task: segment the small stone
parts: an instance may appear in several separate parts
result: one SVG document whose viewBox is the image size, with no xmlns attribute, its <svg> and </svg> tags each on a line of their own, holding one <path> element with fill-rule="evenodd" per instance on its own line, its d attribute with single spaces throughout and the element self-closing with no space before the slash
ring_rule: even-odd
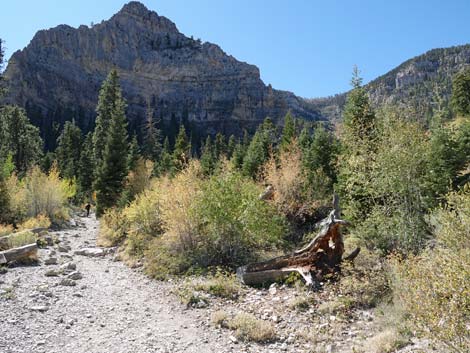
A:
<svg viewBox="0 0 470 353">
<path fill-rule="evenodd" d="M 51 257 L 47 259 L 44 262 L 45 265 L 53 265 L 57 264 L 57 258 L 55 257 Z"/>
<path fill-rule="evenodd" d="M 75 286 L 76 284 L 77 283 L 73 280 L 68 278 L 63 278 L 60 282 L 59 284 L 63 286 Z"/>
<path fill-rule="evenodd" d="M 49 270 L 45 272 L 45 276 L 48 277 L 54 277 L 59 276 L 60 273 L 58 271 L 54 270 Z"/>
<path fill-rule="evenodd" d="M 69 271 L 75 271 L 76 269 L 76 264 L 72 262 L 68 262 L 60 266 L 60 270 L 64 272 Z"/>
<path fill-rule="evenodd" d="M 81 293 L 77 292 L 72 294 L 74 295 L 72 296 L 77 297 L 83 297 L 83 295 Z"/>
<path fill-rule="evenodd" d="M 70 251 L 71 249 L 71 247 L 67 245 L 58 245 L 57 251 L 65 253 Z"/>
<path fill-rule="evenodd" d="M 235 336 L 231 335 L 230 334 L 229 339 L 232 343 L 238 343 L 238 340 Z"/>
<path fill-rule="evenodd" d="M 75 280 L 79 280 L 83 278 L 82 274 L 80 272 L 76 271 L 75 271 L 71 273 L 67 276 L 68 279 Z"/>
<path fill-rule="evenodd" d="M 79 255 L 91 257 L 95 257 L 104 256 L 106 252 L 105 251 L 104 249 L 98 248 L 82 248 L 84 249 L 77 250 L 73 253 L 76 255 Z"/>
<path fill-rule="evenodd" d="M 44 312 L 48 311 L 48 306 L 43 305 L 41 306 L 36 306 L 30 307 L 30 309 L 31 311 Z"/>
</svg>

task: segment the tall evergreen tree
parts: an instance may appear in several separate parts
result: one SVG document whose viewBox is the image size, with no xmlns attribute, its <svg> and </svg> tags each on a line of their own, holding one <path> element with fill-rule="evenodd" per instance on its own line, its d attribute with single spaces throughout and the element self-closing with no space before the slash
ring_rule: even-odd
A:
<svg viewBox="0 0 470 353">
<path fill-rule="evenodd" d="M 306 154 L 304 157 L 304 163 L 308 172 L 320 169 L 327 176 L 332 187 L 336 180 L 336 162 L 339 144 L 334 135 L 328 132 L 324 127 L 320 126 L 315 130 L 312 142 L 310 144 Z"/>
<path fill-rule="evenodd" d="M 212 141 L 210 135 L 208 135 L 202 149 L 202 152 L 200 160 L 202 171 L 205 175 L 211 175 L 214 171 L 217 162 L 214 149 L 212 145 Z"/>
<path fill-rule="evenodd" d="M 154 111 L 148 107 L 147 110 L 147 114 L 144 129 L 144 135 L 142 152 L 144 157 L 157 163 L 161 156 L 162 150 L 161 137 L 161 131 L 156 127 L 156 123 L 154 117 Z"/>
<path fill-rule="evenodd" d="M 231 135 L 229 138 L 229 140 L 227 146 L 227 157 L 229 160 L 231 159 L 235 149 L 236 145 L 237 144 L 236 139 L 234 135 Z"/>
<path fill-rule="evenodd" d="M 58 139 L 58 146 L 56 150 L 56 155 L 60 171 L 62 176 L 68 178 L 72 178 L 78 176 L 82 144 L 82 133 L 79 127 L 75 123 L 75 121 L 67 121 L 65 124 L 62 132 Z"/>
<path fill-rule="evenodd" d="M 0 109 L 0 156 L 7 156 L 11 154 L 13 158 L 13 162 L 17 171 L 21 174 L 25 173 L 30 167 L 38 162 L 42 156 L 43 142 L 40 136 L 38 128 L 32 125 L 26 115 L 26 113 L 23 109 L 16 106 L 5 106 Z"/>
<path fill-rule="evenodd" d="M 185 168 L 191 156 L 191 145 L 188 139 L 185 128 L 182 123 L 180 126 L 179 132 L 176 138 L 175 143 L 175 147 L 173 153 L 173 160 L 174 165 L 177 170 L 181 170 Z"/>
<path fill-rule="evenodd" d="M 460 115 L 465 116 L 470 116 L 470 67 L 454 75 L 452 86 L 452 95 L 451 102 L 454 112 Z"/>
<path fill-rule="evenodd" d="M 116 105 L 122 103 L 122 95 L 119 83 L 119 79 L 117 71 L 113 68 L 103 83 L 99 93 L 98 104 L 96 109 L 97 115 L 93 137 L 94 153 L 94 159 L 97 167 L 102 167 L 104 150 L 103 146 L 105 145 L 110 128 L 112 116 L 115 111 L 120 108 Z"/>
<path fill-rule="evenodd" d="M 95 168 L 94 161 L 93 134 L 90 132 L 86 136 L 82 145 L 79 164 L 78 177 L 79 194 L 84 198 L 89 198 L 93 189 L 94 171 Z"/>
<path fill-rule="evenodd" d="M 348 95 L 346 104 L 343 115 L 343 129 L 342 134 L 343 150 L 340 159 L 341 163 L 338 180 L 337 188 L 342 197 L 345 211 L 350 219 L 357 222 L 364 220 L 371 209 L 372 205 L 371 191 L 370 189 L 372 173 L 371 174 L 372 163 L 377 147 L 377 126 L 375 115 L 370 103 L 368 95 L 364 88 L 361 86 L 362 82 L 357 68 L 355 66 L 351 82 L 353 89 Z"/>
<path fill-rule="evenodd" d="M 99 102 L 100 110 L 110 114 L 109 126 L 109 130 L 105 140 L 104 150 L 101 158 L 97 162 L 97 176 L 95 185 L 97 204 L 96 212 L 98 216 L 102 215 L 105 210 L 116 205 L 120 198 L 124 187 L 124 182 L 127 176 L 128 170 L 128 144 L 127 121 L 125 113 L 125 104 L 117 78 L 117 74 L 113 70 L 102 88 L 102 92 L 106 92 L 107 89 L 113 93 L 114 101 Z M 113 83 L 114 87 L 107 87 L 109 83 Z M 94 137 L 99 136 L 95 131 Z M 97 151 L 96 144 L 95 145 L 95 152 Z"/>
<path fill-rule="evenodd" d="M 128 166 L 128 170 L 135 170 L 136 165 L 140 157 L 140 150 L 136 135 L 134 134 L 129 145 L 129 150 L 127 162 Z"/>
<path fill-rule="evenodd" d="M 270 118 L 266 118 L 264 122 L 258 128 L 248 147 L 246 154 L 243 161 L 242 170 L 243 174 L 254 178 L 257 177 L 262 167 L 270 157 L 273 145 L 276 139 L 275 132 L 275 128 Z"/>
<path fill-rule="evenodd" d="M 295 121 L 290 111 L 289 110 L 284 118 L 284 125 L 281 138 L 280 146 L 281 150 L 285 150 L 292 142 L 296 136 L 296 132 Z"/>
<path fill-rule="evenodd" d="M 215 139 L 214 148 L 214 153 L 216 160 L 219 160 L 222 156 L 226 156 L 227 152 L 227 146 L 224 135 L 222 133 L 218 132 L 216 135 Z"/>
<path fill-rule="evenodd" d="M 157 169 L 156 169 L 155 175 L 173 174 L 174 170 L 173 157 L 173 155 L 171 151 L 170 144 L 168 136 L 167 135 L 164 140 L 161 159 L 160 160 L 158 164 L 156 164 Z"/>
</svg>

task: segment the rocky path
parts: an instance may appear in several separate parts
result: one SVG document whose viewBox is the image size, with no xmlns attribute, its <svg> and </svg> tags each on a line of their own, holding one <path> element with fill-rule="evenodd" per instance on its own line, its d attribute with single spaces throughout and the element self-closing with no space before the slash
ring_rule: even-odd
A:
<svg viewBox="0 0 470 353">
<path fill-rule="evenodd" d="M 198 311 L 184 309 L 170 292 L 169 284 L 150 280 L 137 271 L 130 269 L 120 262 L 113 261 L 113 255 L 93 257 L 74 254 L 77 250 L 95 246 L 98 224 L 94 217 L 77 219 L 77 227 L 69 230 L 51 233 L 61 240 L 59 247 L 39 250 L 40 265 L 9 268 L 6 273 L 0 276 L 0 353 L 29 352 L 117 353 L 146 352 L 230 352 L 239 350 L 223 341 L 210 328 L 206 318 Z M 46 265 L 45 261 L 55 263 L 54 258 L 58 259 L 57 264 Z"/>
</svg>

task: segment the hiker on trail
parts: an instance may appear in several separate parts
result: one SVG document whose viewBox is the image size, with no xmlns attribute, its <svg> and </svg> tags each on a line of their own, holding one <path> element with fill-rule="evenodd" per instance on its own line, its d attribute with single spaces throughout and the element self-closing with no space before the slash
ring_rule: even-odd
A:
<svg viewBox="0 0 470 353">
<path fill-rule="evenodd" d="M 90 203 L 87 203 L 85 207 L 85 208 L 87 212 L 86 218 L 87 217 L 89 217 L 90 210 L 91 206 Z"/>
</svg>

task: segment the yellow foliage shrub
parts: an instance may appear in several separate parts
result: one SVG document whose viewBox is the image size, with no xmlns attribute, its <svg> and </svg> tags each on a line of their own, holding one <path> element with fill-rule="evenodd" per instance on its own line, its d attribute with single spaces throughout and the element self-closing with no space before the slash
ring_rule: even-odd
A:
<svg viewBox="0 0 470 353">
<path fill-rule="evenodd" d="M 272 185 L 274 189 L 274 201 L 280 210 L 285 214 L 294 213 L 303 206 L 306 200 L 304 190 L 306 183 L 306 179 L 302 169 L 302 155 L 300 149 L 295 142 L 289 148 L 280 152 L 278 161 L 273 157 L 268 161 L 264 168 L 264 178 L 268 184 Z"/>
<path fill-rule="evenodd" d="M 413 256 L 401 262 L 399 258 L 394 260 L 395 279 L 394 290 L 396 297 L 410 316 L 410 324 L 416 330 L 451 347 L 452 351 L 459 352 L 467 352 L 470 345 L 470 218 L 470 185 L 468 184 L 461 192 L 451 193 L 448 197 L 448 206 L 437 210 L 434 215 L 435 223 L 436 247 L 427 250 L 419 256 Z"/>
<path fill-rule="evenodd" d="M 46 216 L 41 214 L 36 217 L 30 218 L 25 221 L 18 226 L 19 229 L 25 229 L 44 228 L 48 228 L 51 226 L 51 222 L 49 218 Z"/>
</svg>

